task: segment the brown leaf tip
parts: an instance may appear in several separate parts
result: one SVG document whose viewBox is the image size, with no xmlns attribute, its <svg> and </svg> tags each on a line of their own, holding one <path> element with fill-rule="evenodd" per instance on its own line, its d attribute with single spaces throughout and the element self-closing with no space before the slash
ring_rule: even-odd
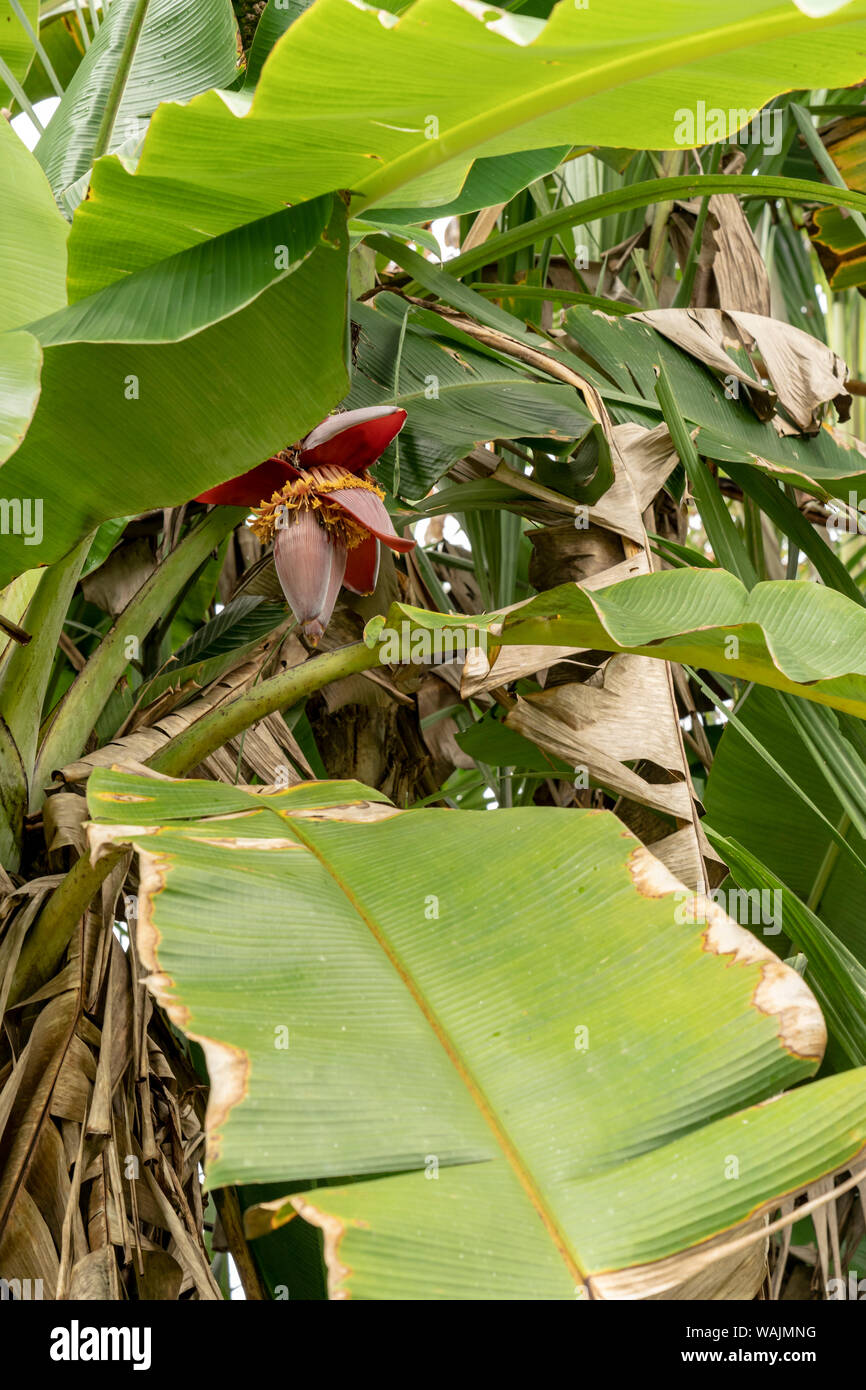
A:
<svg viewBox="0 0 866 1390">
<path fill-rule="evenodd" d="M 719 904 L 701 894 L 691 893 L 645 846 L 638 846 L 628 858 L 628 869 L 635 887 L 644 897 L 659 898 L 676 893 L 685 904 L 685 921 L 706 924 L 702 936 L 702 950 L 717 955 L 731 957 L 731 965 L 760 965 L 762 971 L 750 1003 L 760 1011 L 778 1019 L 778 1034 L 781 1044 L 793 1055 L 801 1059 L 821 1061 L 827 1041 L 826 1027 L 817 1001 L 802 977 L 782 961 L 752 933 L 728 916 Z"/>
<path fill-rule="evenodd" d="M 344 1285 L 344 1281 L 348 1279 L 353 1271 L 340 1260 L 340 1245 L 345 1233 L 345 1225 L 335 1214 L 326 1212 L 306 1201 L 302 1195 L 290 1197 L 291 1203 L 302 1219 L 322 1230 L 324 1239 L 324 1256 L 327 1272 L 329 1299 L 334 1300 L 345 1300 L 350 1298 L 350 1292 Z"/>
</svg>

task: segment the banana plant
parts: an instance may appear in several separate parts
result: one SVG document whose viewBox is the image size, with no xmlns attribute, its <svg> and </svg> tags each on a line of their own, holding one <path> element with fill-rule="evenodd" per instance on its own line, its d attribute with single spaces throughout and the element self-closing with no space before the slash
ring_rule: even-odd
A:
<svg viewBox="0 0 866 1390">
<path fill-rule="evenodd" d="M 0 241 L 0 1278 L 65 1299 L 220 1301 L 230 1253 L 248 1298 L 595 1299 L 829 1296 L 857 1260 L 866 1160 L 866 993 L 857 894 L 865 867 L 866 641 L 860 312 L 834 269 L 817 261 L 823 232 L 866 216 L 857 162 L 866 1 L 619 4 L 495 9 L 424 0 L 379 11 L 345 0 L 251 7 L 220 0 L 115 0 L 106 6 L 20 1 L 1 10 Z M 20 140 L 21 116 L 52 91 L 59 103 L 31 153 Z M 795 1217 L 814 1221 L 816 1254 L 790 1232 Z"/>
</svg>

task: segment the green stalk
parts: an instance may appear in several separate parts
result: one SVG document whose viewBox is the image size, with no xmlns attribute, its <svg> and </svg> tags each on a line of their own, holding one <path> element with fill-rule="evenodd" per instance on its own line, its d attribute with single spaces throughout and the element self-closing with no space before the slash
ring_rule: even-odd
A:
<svg viewBox="0 0 866 1390">
<path fill-rule="evenodd" d="M 72 0 L 75 10 L 81 34 L 83 45 L 85 51 L 89 48 L 91 40 L 82 7 L 82 0 Z"/>
<path fill-rule="evenodd" d="M 675 448 L 685 468 L 689 484 L 717 562 L 736 576 L 751 590 L 758 581 L 758 576 L 743 540 L 706 463 L 698 454 L 688 426 L 683 419 L 678 406 L 665 368 L 661 363 L 655 368 L 657 379 L 656 394 Z"/>
<path fill-rule="evenodd" d="M 809 910 L 816 913 L 819 911 L 822 899 L 839 855 L 839 847 L 837 842 L 829 842 L 818 870 L 806 903 Z M 852 822 L 844 812 L 836 828 L 842 836 L 846 836 Z"/>
<path fill-rule="evenodd" d="M 218 507 L 190 532 L 141 587 L 73 682 L 58 705 L 40 748 L 32 781 L 30 798 L 31 810 L 37 810 L 54 771 L 80 756 L 97 717 L 128 664 L 127 645 L 130 637 L 140 643 L 160 619 L 176 595 L 244 514 L 242 509 Z"/>
<path fill-rule="evenodd" d="M 0 78 L 8 88 L 21 109 L 29 118 L 40 136 L 44 133 L 44 127 L 38 117 L 24 90 L 4 61 L 0 57 Z"/>
<path fill-rule="evenodd" d="M 743 497 L 745 546 L 758 580 L 762 581 L 768 579 L 762 524 L 762 512 L 755 500 L 747 495 Z"/>
<path fill-rule="evenodd" d="M 19 0 L 10 0 L 10 6 L 27 34 L 57 95 L 62 98 L 64 91 L 46 51 L 37 34 L 34 30 L 27 16 L 22 9 Z"/>
<path fill-rule="evenodd" d="M 481 245 L 444 263 L 441 269 L 458 278 L 521 248 L 571 227 L 656 203 L 714 194 L 735 193 L 763 199 L 782 198 L 845 207 L 866 213 L 866 195 L 815 181 L 760 175 L 695 174 L 649 180 L 615 189 L 576 204 L 571 204 L 489 239 Z"/>
<path fill-rule="evenodd" d="M 582 292 L 562 290 L 547 285 L 533 286 L 520 283 L 476 282 L 471 287 L 475 292 L 485 298 L 517 297 L 530 300 L 561 302 L 572 305 L 587 304 L 594 308 L 598 308 L 609 314 L 627 314 L 634 311 L 633 305 Z"/>
<path fill-rule="evenodd" d="M 631 258 L 637 272 L 639 282 L 643 291 L 645 302 L 644 307 L 648 310 L 655 310 L 659 308 L 659 304 L 655 288 L 641 249 L 636 248 L 632 251 Z M 662 207 L 674 205 L 662 204 Z"/>
<path fill-rule="evenodd" d="M 137 0 L 110 88 L 92 152 L 92 163 L 108 151 L 115 123 L 135 56 L 141 31 L 150 0 Z M 96 27 L 95 11 L 90 10 Z"/>
<path fill-rule="evenodd" d="M 22 624 L 34 639 L 26 645 L 17 645 L 10 651 L 0 674 L 0 712 L 17 747 L 28 779 L 35 761 L 42 708 L 56 650 L 70 601 L 92 542 L 92 533 L 65 557 L 46 568 L 30 603 Z"/>
<path fill-rule="evenodd" d="M 671 201 L 656 205 L 651 228 L 647 259 L 647 268 L 655 283 L 653 298 L 656 302 L 652 307 L 657 307 L 657 292 L 661 286 L 663 276 L 667 226 L 675 204 Z M 665 177 L 675 177 L 683 166 L 683 155 L 681 151 L 665 151 L 662 156 L 662 169 Z"/>
<path fill-rule="evenodd" d="M 169 741 L 146 762 L 148 766 L 169 776 L 182 777 L 218 748 L 270 713 L 293 706 L 331 682 L 372 668 L 380 664 L 379 649 L 359 642 L 321 656 L 279 674 L 209 711 Z"/>
</svg>

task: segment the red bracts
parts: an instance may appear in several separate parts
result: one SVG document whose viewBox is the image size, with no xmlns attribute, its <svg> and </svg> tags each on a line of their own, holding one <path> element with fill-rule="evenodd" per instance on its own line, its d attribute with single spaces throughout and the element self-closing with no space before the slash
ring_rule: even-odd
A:
<svg viewBox="0 0 866 1390">
<path fill-rule="evenodd" d="M 407 412 L 392 405 L 351 411 L 328 417 L 299 443 L 242 475 L 203 493 L 196 499 L 203 502 L 249 506 L 256 516 L 251 528 L 264 542 L 273 539 L 276 569 L 286 598 L 305 635 L 315 642 L 322 635 L 333 611 L 341 584 L 358 593 L 370 593 L 376 587 L 380 542 L 401 553 L 411 550 L 415 543 L 397 535 L 383 503 L 384 494 L 366 473 L 403 426 Z"/>
</svg>

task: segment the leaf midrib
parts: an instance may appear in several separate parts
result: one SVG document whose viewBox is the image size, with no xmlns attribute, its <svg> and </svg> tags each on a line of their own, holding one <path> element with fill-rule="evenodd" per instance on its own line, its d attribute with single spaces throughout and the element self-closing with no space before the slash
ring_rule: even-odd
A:
<svg viewBox="0 0 866 1390">
<path fill-rule="evenodd" d="M 117 67 L 108 92 L 105 107 L 95 139 L 91 159 L 93 163 L 108 151 L 116 120 L 137 53 L 140 38 L 150 0 L 137 0 L 136 7 L 132 15 Z"/>
<path fill-rule="evenodd" d="M 809 19 L 792 4 L 791 10 L 710 29 L 604 62 L 587 73 L 583 71 L 518 96 L 455 126 L 435 140 L 426 140 L 379 171 L 355 182 L 360 199 L 351 210 L 355 216 L 405 184 L 515 128 L 602 93 L 652 75 L 689 65 L 710 54 L 713 58 L 751 45 L 840 25 L 839 12 L 819 19 Z"/>
<path fill-rule="evenodd" d="M 295 820 L 287 816 L 286 820 L 292 832 L 317 859 L 367 928 L 394 969 L 454 1067 L 480 1114 L 492 1132 L 505 1158 L 565 1264 L 575 1284 L 585 1284 L 586 1273 L 513 1142 L 506 1131 L 483 1089 L 464 1062 L 445 1028 L 415 979 L 371 916 L 362 906 L 348 884 Z"/>
</svg>

